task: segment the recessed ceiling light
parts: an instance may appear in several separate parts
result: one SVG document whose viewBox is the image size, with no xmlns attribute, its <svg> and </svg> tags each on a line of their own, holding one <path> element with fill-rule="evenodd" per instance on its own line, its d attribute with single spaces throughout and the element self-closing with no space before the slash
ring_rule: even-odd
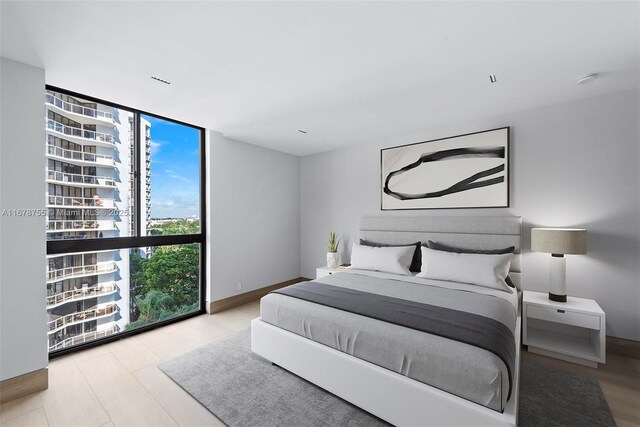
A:
<svg viewBox="0 0 640 427">
<path fill-rule="evenodd" d="M 579 77 L 576 81 L 577 85 L 582 85 L 587 84 L 592 82 L 599 77 L 597 73 L 591 73 Z"/>
<path fill-rule="evenodd" d="M 308 132 L 304 130 L 299 129 L 298 132 L 305 134 L 309 133 Z"/>
<path fill-rule="evenodd" d="M 171 83 L 171 82 L 157 77 L 155 76 L 151 76 L 150 78 L 165 84 L 170 85 Z"/>
<path fill-rule="evenodd" d="M 497 81 L 496 75 L 494 74 L 490 74 L 489 76 L 491 84 L 492 83 L 496 83 Z"/>
</svg>

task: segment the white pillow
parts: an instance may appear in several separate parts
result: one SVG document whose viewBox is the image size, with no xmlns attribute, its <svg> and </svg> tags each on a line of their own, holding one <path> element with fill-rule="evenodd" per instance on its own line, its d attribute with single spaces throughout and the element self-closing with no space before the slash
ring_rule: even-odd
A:
<svg viewBox="0 0 640 427">
<path fill-rule="evenodd" d="M 372 270 L 404 275 L 412 275 L 409 270 L 416 247 L 416 245 L 396 247 L 375 247 L 360 245 L 353 242 L 351 257 L 351 268 L 368 270 Z"/>
<path fill-rule="evenodd" d="M 434 250 L 421 246 L 422 264 L 421 271 L 416 277 L 447 281 L 468 283 L 513 293 L 512 289 L 506 284 L 505 279 L 508 275 L 513 254 L 500 254 L 496 255 L 478 254 L 466 254 Z"/>
</svg>

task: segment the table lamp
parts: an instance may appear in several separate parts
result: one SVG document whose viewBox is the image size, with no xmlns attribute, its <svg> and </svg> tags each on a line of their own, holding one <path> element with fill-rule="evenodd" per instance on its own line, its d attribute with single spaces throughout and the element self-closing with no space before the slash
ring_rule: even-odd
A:
<svg viewBox="0 0 640 427">
<path fill-rule="evenodd" d="M 586 254 L 587 240 L 587 231 L 583 229 L 551 228 L 532 228 L 531 233 L 531 247 L 532 251 L 550 253 L 551 257 L 549 275 L 549 299 L 555 301 L 566 302 L 567 298 L 566 291 L 566 265 L 565 254 Z"/>
</svg>

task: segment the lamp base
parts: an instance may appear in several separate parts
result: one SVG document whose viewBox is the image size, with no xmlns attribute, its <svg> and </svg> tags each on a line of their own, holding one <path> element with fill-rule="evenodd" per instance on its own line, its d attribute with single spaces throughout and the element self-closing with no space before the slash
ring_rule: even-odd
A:
<svg viewBox="0 0 640 427">
<path fill-rule="evenodd" d="M 567 295 L 560 295 L 554 294 L 549 292 L 549 299 L 553 301 L 562 302 L 566 302 L 567 300 Z"/>
<path fill-rule="evenodd" d="M 549 299 L 553 301 L 566 302 L 567 298 L 566 281 L 566 261 L 564 256 L 560 254 L 553 254 L 550 261 L 549 280 Z"/>
</svg>

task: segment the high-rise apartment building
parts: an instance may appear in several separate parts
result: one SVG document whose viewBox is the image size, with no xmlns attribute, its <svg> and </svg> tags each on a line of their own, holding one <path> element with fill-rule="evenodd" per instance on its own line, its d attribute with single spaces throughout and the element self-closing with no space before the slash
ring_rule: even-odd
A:
<svg viewBox="0 0 640 427">
<path fill-rule="evenodd" d="M 134 207 L 131 202 L 133 164 L 136 158 L 132 154 L 133 116 L 130 112 L 47 90 L 45 94 L 46 124 L 47 240 L 123 237 L 131 235 Z M 119 332 L 129 323 L 129 250 L 123 249 L 56 255 L 48 255 L 47 291 L 48 341 L 50 351 L 56 350 Z M 141 227 L 145 228 L 150 210 L 150 123 L 142 119 L 140 131 L 145 133 L 145 152 L 140 157 L 140 171 L 145 174 L 141 191 L 147 191 L 147 205 L 142 208 Z"/>
<path fill-rule="evenodd" d="M 141 193 L 140 202 L 143 206 L 141 208 L 141 218 L 139 235 L 146 236 L 150 226 L 151 212 L 151 123 L 143 117 L 140 117 L 139 122 L 140 141 L 145 143 L 141 147 L 141 150 L 138 169 L 141 174 Z M 130 157 L 131 161 L 130 178 L 129 208 L 130 212 L 135 212 L 135 174 L 134 161 L 135 163 L 134 142 L 134 118 L 130 117 L 129 121 L 130 125 Z M 134 235 L 134 221 L 130 221 L 130 235 Z M 149 253 L 150 249 L 149 247 L 141 252 Z"/>
</svg>

